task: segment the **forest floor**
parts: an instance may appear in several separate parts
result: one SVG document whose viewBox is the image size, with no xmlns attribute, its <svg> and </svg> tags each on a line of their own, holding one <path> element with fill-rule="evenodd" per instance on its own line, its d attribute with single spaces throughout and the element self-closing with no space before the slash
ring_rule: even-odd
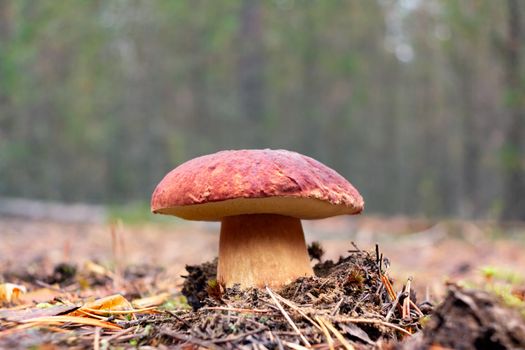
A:
<svg viewBox="0 0 525 350">
<path fill-rule="evenodd" d="M 213 284 L 213 265 L 200 265 L 216 258 L 218 246 L 218 224 L 192 223 L 174 220 L 170 223 L 100 224 L 63 223 L 46 220 L 0 219 L 0 348 L 93 348 L 97 349 L 149 347 L 168 348 L 245 348 L 250 349 L 283 348 L 302 349 L 310 345 L 315 348 L 371 349 L 375 347 L 416 349 L 438 344 L 444 348 L 482 348 L 488 344 L 503 349 L 525 346 L 524 306 L 525 282 L 525 226 L 485 222 L 445 221 L 436 222 L 402 218 L 360 217 L 304 222 L 307 242 L 319 241 L 325 252 L 318 277 L 297 281 L 281 290 L 225 290 Z M 450 332 L 458 327 L 474 336 L 469 338 Z M 188 299 L 180 295 L 184 286 Z M 193 311 L 188 301 L 199 308 Z M 195 265 L 187 271 L 186 264 Z"/>
</svg>

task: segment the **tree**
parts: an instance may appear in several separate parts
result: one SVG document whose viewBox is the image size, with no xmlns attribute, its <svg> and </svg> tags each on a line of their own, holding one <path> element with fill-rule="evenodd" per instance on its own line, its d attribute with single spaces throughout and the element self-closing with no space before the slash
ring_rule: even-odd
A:
<svg viewBox="0 0 525 350">
<path fill-rule="evenodd" d="M 505 202 L 502 218 L 512 220 L 525 220 L 525 105 L 522 68 L 523 42 L 525 38 L 523 33 L 521 8 L 523 4 L 516 0 L 507 0 L 507 39 L 504 49 L 505 65 L 505 81 L 507 89 L 507 111 L 510 118 L 507 133 L 504 155 L 505 190 L 504 194 Z"/>
</svg>

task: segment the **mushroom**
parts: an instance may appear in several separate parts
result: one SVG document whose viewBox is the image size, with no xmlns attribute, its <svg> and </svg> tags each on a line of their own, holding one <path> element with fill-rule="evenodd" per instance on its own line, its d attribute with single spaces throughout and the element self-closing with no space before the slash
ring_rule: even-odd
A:
<svg viewBox="0 0 525 350">
<path fill-rule="evenodd" d="M 151 209 L 153 213 L 173 215 L 190 220 L 221 221 L 217 278 L 218 282 L 228 287 L 238 284 L 242 287 L 279 287 L 303 276 L 312 276 L 313 272 L 307 251 L 300 219 L 317 219 L 346 214 L 359 214 L 363 209 L 364 203 L 360 193 L 336 171 L 311 158 L 289 150 L 240 150 L 224 151 L 199 157 L 186 162 L 169 172 L 157 186 L 152 196 Z"/>
</svg>

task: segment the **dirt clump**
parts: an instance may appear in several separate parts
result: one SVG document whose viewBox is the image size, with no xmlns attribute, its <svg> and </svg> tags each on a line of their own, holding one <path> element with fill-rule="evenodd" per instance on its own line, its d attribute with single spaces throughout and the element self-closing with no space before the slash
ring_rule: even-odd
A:
<svg viewBox="0 0 525 350">
<path fill-rule="evenodd" d="M 401 311 L 404 300 L 408 297 L 408 293 L 391 294 L 392 285 L 385 272 L 383 258 L 379 251 L 371 252 L 355 249 L 336 262 L 328 261 L 318 263 L 314 268 L 317 276 L 301 278 L 279 290 L 257 289 L 224 288 L 216 283 L 214 274 L 216 261 L 198 266 L 188 266 L 183 291 L 194 311 L 180 316 L 181 321 L 169 326 L 164 326 L 161 334 L 177 343 L 183 340 L 205 346 L 204 344 L 230 348 L 260 344 L 268 348 L 279 348 L 288 343 L 303 344 L 325 344 L 331 341 L 342 346 L 340 337 L 361 349 L 372 348 L 377 345 L 399 340 L 421 329 L 420 319 L 425 316 L 418 308 L 413 293 L 410 298 L 414 306 L 404 316 Z"/>
<path fill-rule="evenodd" d="M 186 297 L 188 303 L 195 311 L 203 306 L 203 302 L 209 295 L 208 293 L 209 285 L 215 283 L 212 281 L 216 281 L 216 275 L 218 259 L 216 257 L 213 261 L 204 263 L 199 265 L 186 265 L 186 270 L 189 274 L 181 277 L 185 278 L 182 290 L 182 294 Z"/>
<path fill-rule="evenodd" d="M 399 348 L 406 350 L 436 347 L 455 349 L 492 349 L 496 350 L 519 349 L 525 349 L 525 323 L 522 317 L 512 309 L 505 307 L 492 295 L 486 292 L 478 290 L 465 290 L 455 285 L 451 285 L 444 301 L 437 307 L 430 320 L 421 333 Z"/>
</svg>

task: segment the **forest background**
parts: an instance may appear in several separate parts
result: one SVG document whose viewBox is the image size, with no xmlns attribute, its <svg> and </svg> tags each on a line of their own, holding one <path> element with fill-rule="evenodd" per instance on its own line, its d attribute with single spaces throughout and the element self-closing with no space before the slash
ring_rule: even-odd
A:
<svg viewBox="0 0 525 350">
<path fill-rule="evenodd" d="M 122 0 L 106 1 L 0 0 L 0 196 L 108 204 L 147 203 L 154 187 L 167 171 L 192 157 L 225 149 L 252 148 L 284 148 L 307 154 L 336 169 L 360 189 L 367 202 L 367 212 L 419 216 L 525 220 L 525 2 L 518 0 L 290 0 L 152 1 Z"/>
</svg>

